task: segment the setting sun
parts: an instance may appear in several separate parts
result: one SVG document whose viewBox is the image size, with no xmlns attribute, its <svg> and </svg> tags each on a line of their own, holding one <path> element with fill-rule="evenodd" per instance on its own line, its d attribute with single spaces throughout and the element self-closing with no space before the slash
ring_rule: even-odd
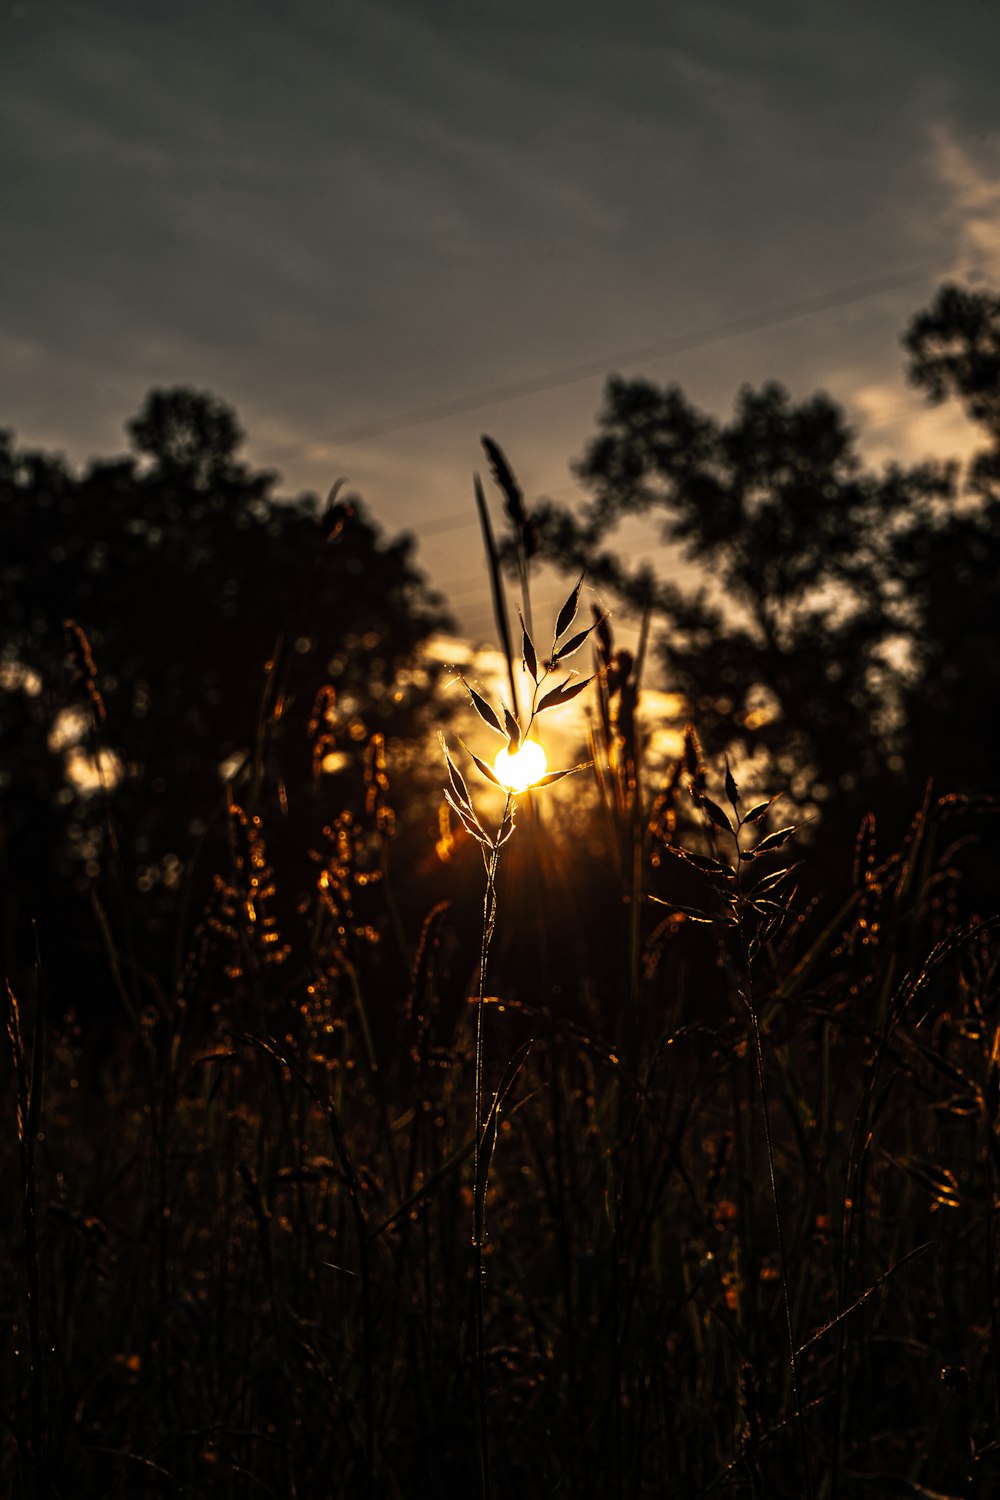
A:
<svg viewBox="0 0 1000 1500">
<path fill-rule="evenodd" d="M 524 741 L 517 753 L 511 755 L 505 747 L 497 754 L 494 764 L 495 773 L 504 787 L 515 792 L 526 791 L 545 774 L 547 762 L 544 750 L 536 741 Z"/>
</svg>

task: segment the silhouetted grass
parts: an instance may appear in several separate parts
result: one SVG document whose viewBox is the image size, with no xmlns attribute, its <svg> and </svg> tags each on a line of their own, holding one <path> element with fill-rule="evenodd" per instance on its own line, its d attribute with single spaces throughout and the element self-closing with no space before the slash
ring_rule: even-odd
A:
<svg viewBox="0 0 1000 1500">
<path fill-rule="evenodd" d="M 391 759 L 378 744 L 358 750 L 367 795 L 359 809 L 331 805 L 317 839 L 304 945 L 286 943 L 277 915 L 282 876 L 269 867 L 265 757 L 249 755 L 218 814 L 229 833 L 212 903 L 187 926 L 176 976 L 143 974 L 130 956 L 122 909 L 99 907 L 108 951 L 108 1006 L 119 1004 L 123 1024 L 96 1055 L 72 1018 L 73 995 L 49 996 L 52 1024 L 12 986 L 4 1180 L 10 1211 L 0 1227 L 4 1308 L 0 1492 L 23 1496 L 468 1496 L 677 1497 L 994 1496 L 1000 1488 L 996 1179 L 1000 1170 L 1000 958 L 995 921 L 961 911 L 961 832 L 990 836 L 989 806 L 929 795 L 900 851 L 882 849 L 866 823 L 852 882 L 811 904 L 797 893 L 796 835 L 766 802 L 748 807 L 727 768 L 706 766 L 692 730 L 681 761 L 657 777 L 646 766 L 639 718 L 641 663 L 595 618 L 590 796 L 529 800 L 509 842 L 511 800 L 483 848 L 458 824 L 443 845 L 454 899 L 430 909 L 421 932 L 399 932 L 399 913 L 361 914 L 361 901 L 393 880 L 410 892 L 427 877 L 390 859 Z M 380 947 L 397 940 L 414 949 L 408 985 L 388 988 Z M 545 670 L 526 627 L 521 655 L 538 688 Z M 271 683 L 259 718 L 261 740 L 281 703 Z M 478 797 L 450 784 L 466 828 Z M 521 681 L 508 630 L 509 686 Z"/>
</svg>

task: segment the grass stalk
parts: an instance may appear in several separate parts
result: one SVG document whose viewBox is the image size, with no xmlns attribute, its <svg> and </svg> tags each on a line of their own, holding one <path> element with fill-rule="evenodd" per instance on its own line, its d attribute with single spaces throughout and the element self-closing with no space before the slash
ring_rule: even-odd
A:
<svg viewBox="0 0 1000 1500">
<path fill-rule="evenodd" d="M 41 995 L 36 993 L 35 1018 L 30 1067 L 26 1055 L 18 1000 L 8 980 L 7 987 L 7 1027 L 15 1078 L 15 1097 L 21 1192 L 21 1236 L 27 1307 L 29 1342 L 30 1467 L 35 1495 L 41 1500 L 48 1492 L 44 1410 L 44 1375 L 40 1309 L 41 1300 L 36 1181 L 35 1145 L 40 1131 L 45 1041 Z"/>
<path fill-rule="evenodd" d="M 751 1027 L 758 1087 L 778 1250 L 783 1305 L 789 1352 L 789 1366 L 794 1411 L 799 1441 L 804 1500 L 812 1500 L 813 1489 L 798 1357 L 791 1303 L 789 1270 L 777 1176 L 763 1044 L 752 979 L 752 956 L 748 934 L 747 899 L 743 883 L 743 857 L 739 842 L 741 823 L 734 804 L 736 823 L 733 836 L 736 847 L 736 871 L 735 892 L 741 963 L 741 994 Z"/>
<path fill-rule="evenodd" d="M 512 793 L 508 790 L 502 817 L 486 863 L 487 877 L 484 897 L 476 1023 L 475 1060 L 474 1206 L 473 1241 L 476 1254 L 474 1310 L 476 1341 L 477 1403 L 480 1449 L 481 1489 L 483 1500 L 490 1500 L 491 1494 L 485 1337 L 484 1283 L 485 1279 L 485 1197 L 483 1091 L 484 1075 L 485 987 L 488 957 L 496 916 L 496 880 L 501 844 L 501 833 L 511 811 Z"/>
</svg>

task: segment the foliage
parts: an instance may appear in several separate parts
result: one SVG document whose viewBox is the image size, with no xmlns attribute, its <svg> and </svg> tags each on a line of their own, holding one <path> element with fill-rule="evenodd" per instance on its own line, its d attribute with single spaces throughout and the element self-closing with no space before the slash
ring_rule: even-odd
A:
<svg viewBox="0 0 1000 1500">
<path fill-rule="evenodd" d="M 801 1496 L 805 1464 L 815 1494 L 930 1493 L 986 1500 L 1000 1481 L 995 1439 L 1000 1345 L 996 1268 L 999 964 L 995 924 L 958 925 L 953 799 L 926 804 L 899 853 L 881 850 L 868 824 L 834 915 L 805 908 L 794 891 L 795 836 L 769 805 L 746 807 L 731 775 L 715 776 L 689 733 L 684 759 L 661 783 L 641 773 L 632 669 L 601 625 L 602 729 L 595 744 L 608 815 L 602 834 L 565 803 L 563 828 L 528 817 L 510 843 L 485 1014 L 490 1114 L 484 1365 L 495 1496 Z M 242 808 L 230 807 L 229 923 L 208 924 L 178 994 L 136 1010 L 131 1031 L 95 1056 L 68 1020 L 44 1036 L 31 984 L 9 1001 L 14 1090 L 5 1173 L 26 1172 L 33 1191 L 0 1229 L 7 1317 L 0 1403 L 8 1421 L 0 1482 L 11 1495 L 234 1495 L 246 1493 L 417 1496 L 474 1494 L 478 1469 L 471 1301 L 481 1270 L 468 1239 L 473 1201 L 486 1190 L 473 1174 L 477 955 L 462 943 L 463 895 L 483 851 L 458 830 L 451 901 L 429 910 L 407 984 L 389 993 L 376 951 L 344 917 L 353 871 L 363 874 L 371 829 L 353 818 L 316 875 L 293 979 L 267 961 L 264 820 L 251 842 Z M 802 1444 L 789 1382 L 788 1327 L 796 1350 Z M 784 1228 L 779 1244 L 768 1182 L 769 1155 Z M 757 1066 L 770 1106 L 765 1140 Z"/>
<path fill-rule="evenodd" d="M 711 749 L 757 758 L 763 780 L 790 781 L 801 801 L 817 800 L 855 819 L 874 798 L 889 813 L 912 802 L 932 772 L 947 786 L 970 794 L 990 791 L 996 781 L 986 722 L 997 684 L 996 621 L 1000 614 L 1000 355 L 1000 299 L 945 286 L 930 309 L 915 318 L 906 337 L 910 378 L 936 401 L 956 395 L 989 440 L 963 477 L 950 461 L 872 469 L 863 463 L 842 411 L 822 394 L 797 404 L 776 384 L 740 391 L 732 419 L 724 423 L 697 410 L 677 387 L 611 377 L 598 431 L 576 469 L 592 497 L 579 516 L 550 502 L 532 510 L 540 554 L 568 571 L 586 566 L 591 578 L 654 615 L 669 687 L 684 691 Z M 635 516 L 650 516 L 689 567 L 683 580 L 659 581 L 646 564 L 631 567 L 606 548 L 617 526 Z"/>
<path fill-rule="evenodd" d="M 157 901 L 143 904 L 145 925 L 165 934 L 172 926 L 183 869 L 224 806 L 222 766 L 245 771 L 284 797 L 285 844 L 300 851 L 323 803 L 311 762 L 309 723 L 319 715 L 311 743 L 356 765 L 359 797 L 361 757 L 370 737 L 410 735 L 427 716 L 434 672 L 405 670 L 420 643 L 444 618 L 414 567 L 412 538 L 384 541 L 359 502 L 336 486 L 323 513 L 314 498 L 280 499 L 274 474 L 252 469 L 240 456 L 242 435 L 230 409 L 209 397 L 184 389 L 152 392 L 129 428 L 135 452 L 127 458 L 95 461 L 78 476 L 56 458 L 18 451 L 8 437 L 0 445 L 0 523 L 5 533 L 0 646 L 5 677 L 0 702 L 5 778 L 0 794 L 0 842 L 21 910 L 7 919 L 23 934 L 25 915 L 46 905 L 73 878 L 84 891 L 113 856 L 107 836 L 107 801 L 112 803 L 125 891 L 155 888 Z M 248 768 L 244 757 L 256 741 L 262 762 Z M 100 755 L 108 796 L 97 786 Z M 267 734 L 259 735 L 262 704 L 266 704 Z"/>
</svg>

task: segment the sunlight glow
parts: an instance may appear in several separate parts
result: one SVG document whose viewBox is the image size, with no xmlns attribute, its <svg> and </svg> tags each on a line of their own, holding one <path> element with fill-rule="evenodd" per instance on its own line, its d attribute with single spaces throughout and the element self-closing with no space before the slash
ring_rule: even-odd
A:
<svg viewBox="0 0 1000 1500">
<path fill-rule="evenodd" d="M 514 755 L 510 755 L 506 748 L 501 749 L 497 755 L 494 764 L 495 773 L 504 787 L 516 792 L 525 791 L 545 774 L 547 762 L 544 750 L 537 742 L 528 740 L 524 742 Z"/>
<path fill-rule="evenodd" d="M 77 792 L 86 795 L 116 787 L 124 776 L 124 767 L 120 757 L 111 750 L 101 748 L 96 757 L 87 753 L 78 745 L 69 752 L 65 765 L 65 772 L 67 779 Z"/>
</svg>

